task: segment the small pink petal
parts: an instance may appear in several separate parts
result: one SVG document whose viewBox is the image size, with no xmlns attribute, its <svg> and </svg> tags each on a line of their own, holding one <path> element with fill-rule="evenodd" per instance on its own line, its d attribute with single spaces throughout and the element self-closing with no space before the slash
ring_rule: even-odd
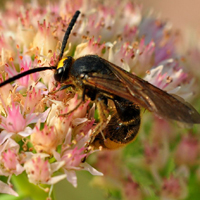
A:
<svg viewBox="0 0 200 200">
<path fill-rule="evenodd" d="M 3 182 L 0 181 L 0 193 L 4 193 L 9 194 L 15 196 L 19 196 L 11 187 Z"/>
<path fill-rule="evenodd" d="M 95 111 L 95 104 L 93 104 L 92 108 L 89 110 L 88 119 L 94 119 Z"/>
<path fill-rule="evenodd" d="M 24 168 L 18 163 L 16 166 L 16 170 L 15 175 L 17 175 L 21 174 L 24 170 Z"/>
<path fill-rule="evenodd" d="M 26 127 L 24 131 L 18 132 L 18 136 L 19 135 L 23 137 L 27 137 L 30 136 L 33 131 L 30 127 Z"/>
<path fill-rule="evenodd" d="M 19 151 L 19 144 L 15 142 L 15 141 L 10 138 L 8 138 L 8 139 L 4 144 L 0 146 L 0 153 L 10 148 L 10 149 L 13 148 L 17 151 Z"/>
<path fill-rule="evenodd" d="M 58 162 L 52 163 L 50 167 L 51 167 L 52 172 L 54 172 L 61 168 L 61 167 L 65 165 L 65 162 L 63 161 Z"/>
<path fill-rule="evenodd" d="M 11 137 L 14 133 L 8 133 L 7 131 L 3 130 L 0 134 L 0 145 L 4 143 L 7 139 Z"/>
<path fill-rule="evenodd" d="M 73 125 L 76 126 L 77 126 L 87 121 L 89 119 L 87 118 L 77 118 L 73 120 Z"/>
<path fill-rule="evenodd" d="M 78 141 L 77 145 L 76 145 L 79 149 L 85 145 L 87 141 L 89 141 L 90 136 L 91 137 L 92 130 L 89 130 L 89 131 L 83 138 Z"/>
<path fill-rule="evenodd" d="M 87 163 L 85 162 L 86 163 L 82 163 L 81 166 L 84 167 L 84 170 L 88 171 L 93 175 L 103 176 L 103 173 L 102 173 L 98 171 Z"/>
<path fill-rule="evenodd" d="M 66 174 L 61 174 L 63 175 L 60 175 L 53 177 L 47 182 L 45 183 L 51 185 L 52 185 L 66 178 Z"/>
<path fill-rule="evenodd" d="M 36 116 L 36 114 L 34 113 L 28 115 L 28 116 L 31 120 L 30 119 L 29 124 L 33 123 L 37 123 L 39 119 L 41 123 L 42 121 L 42 123 L 45 122 L 47 117 L 50 110 L 50 108 L 48 108 L 45 112 L 41 113 Z"/>
<path fill-rule="evenodd" d="M 64 144 L 66 145 L 71 143 L 72 135 L 72 129 L 71 126 L 68 130 L 67 134 L 66 135 Z"/>
<path fill-rule="evenodd" d="M 62 160 L 61 159 L 60 155 L 57 151 L 53 150 L 53 154 L 54 158 L 58 161 Z"/>
<path fill-rule="evenodd" d="M 77 187 L 77 177 L 75 171 L 71 170 L 65 170 L 65 174 L 67 175 L 67 180 L 75 187 Z"/>
</svg>

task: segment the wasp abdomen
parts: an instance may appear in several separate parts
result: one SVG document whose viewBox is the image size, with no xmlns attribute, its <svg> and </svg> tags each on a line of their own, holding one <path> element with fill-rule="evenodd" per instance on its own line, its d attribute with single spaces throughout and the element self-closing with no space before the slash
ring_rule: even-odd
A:
<svg viewBox="0 0 200 200">
<path fill-rule="evenodd" d="M 113 114 L 111 119 L 106 127 L 103 131 L 104 138 L 103 138 L 101 133 L 98 134 L 95 139 L 93 143 L 94 147 L 98 147 L 102 146 L 105 149 L 116 149 L 125 145 L 133 141 L 136 137 L 139 130 L 140 124 L 140 108 L 136 105 L 133 103 L 122 98 L 117 98 L 113 100 L 115 104 L 116 110 L 115 114 Z"/>
</svg>

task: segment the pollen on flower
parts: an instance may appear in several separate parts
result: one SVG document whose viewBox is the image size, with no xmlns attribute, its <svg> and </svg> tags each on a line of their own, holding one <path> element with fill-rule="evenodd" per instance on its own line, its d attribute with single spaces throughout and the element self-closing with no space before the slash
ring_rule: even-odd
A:
<svg viewBox="0 0 200 200">
<path fill-rule="evenodd" d="M 10 61 L 12 62 L 13 60 L 14 62 L 14 58 L 12 57 L 10 57 L 9 60 Z"/>
</svg>

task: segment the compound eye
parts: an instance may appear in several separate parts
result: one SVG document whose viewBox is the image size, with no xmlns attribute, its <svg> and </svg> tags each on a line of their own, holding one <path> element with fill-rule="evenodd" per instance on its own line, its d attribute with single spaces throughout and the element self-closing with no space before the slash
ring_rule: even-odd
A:
<svg viewBox="0 0 200 200">
<path fill-rule="evenodd" d="M 54 76 L 55 80 L 58 82 L 62 82 L 63 71 L 63 67 L 59 68 L 58 68 L 55 73 Z"/>
<path fill-rule="evenodd" d="M 64 58 L 60 60 L 57 66 L 57 69 L 54 75 L 55 80 L 61 83 L 62 82 L 64 82 L 69 78 L 70 70 L 74 60 L 73 59 L 71 56 L 67 56 L 67 58 Z"/>
</svg>

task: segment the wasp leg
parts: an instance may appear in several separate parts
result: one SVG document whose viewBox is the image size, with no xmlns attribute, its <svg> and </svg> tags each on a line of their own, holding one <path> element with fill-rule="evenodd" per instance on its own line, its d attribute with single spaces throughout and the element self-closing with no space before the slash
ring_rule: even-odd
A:
<svg viewBox="0 0 200 200">
<path fill-rule="evenodd" d="M 48 93 L 51 94 L 49 95 L 54 94 L 69 87 L 71 87 L 75 90 L 76 89 L 75 85 L 71 84 L 67 84 L 69 85 L 65 85 L 54 91 Z"/>
<path fill-rule="evenodd" d="M 75 85 L 71 84 L 67 85 L 65 85 L 59 88 L 57 91 L 60 91 L 65 89 L 69 87 L 71 87 L 75 90 L 76 89 Z"/>
<path fill-rule="evenodd" d="M 73 112 L 77 109 L 78 109 L 81 104 L 85 101 L 85 89 L 83 89 L 82 98 L 81 96 L 81 101 L 77 104 L 75 108 L 74 108 L 70 111 L 66 113 L 62 114 L 59 114 L 59 117 L 65 117 L 72 113 Z"/>
<path fill-rule="evenodd" d="M 86 146 L 87 147 L 89 147 L 94 141 L 96 137 L 99 133 L 101 134 L 103 139 L 106 140 L 104 134 L 103 135 L 103 130 L 107 125 L 109 121 L 108 119 L 109 111 L 108 112 L 107 98 L 105 98 L 101 96 L 97 98 L 96 101 L 97 108 L 100 120 L 100 121 L 96 126 L 91 136 L 89 141 Z"/>
</svg>

